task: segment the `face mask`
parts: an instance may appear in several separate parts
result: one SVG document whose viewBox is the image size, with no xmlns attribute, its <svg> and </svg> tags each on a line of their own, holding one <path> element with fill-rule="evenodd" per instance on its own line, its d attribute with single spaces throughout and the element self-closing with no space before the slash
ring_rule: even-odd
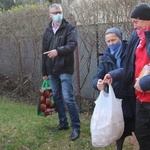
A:
<svg viewBox="0 0 150 150">
<path fill-rule="evenodd" d="M 121 44 L 121 42 L 118 42 L 118 43 L 108 46 L 109 47 L 111 51 L 115 51 Z"/>
<path fill-rule="evenodd" d="M 59 23 L 57 22 L 61 22 L 63 18 L 63 15 L 62 14 L 58 14 L 53 16 L 53 21 Z"/>
</svg>

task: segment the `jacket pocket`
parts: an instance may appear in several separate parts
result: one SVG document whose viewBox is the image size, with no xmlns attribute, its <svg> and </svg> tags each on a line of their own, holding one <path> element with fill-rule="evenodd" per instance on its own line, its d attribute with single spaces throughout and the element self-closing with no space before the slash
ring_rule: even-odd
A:
<svg viewBox="0 0 150 150">
<path fill-rule="evenodd" d="M 57 73 L 62 72 L 62 71 L 65 67 L 65 58 L 63 57 L 57 57 L 55 61 L 54 70 L 53 69 L 54 73 Z"/>
</svg>

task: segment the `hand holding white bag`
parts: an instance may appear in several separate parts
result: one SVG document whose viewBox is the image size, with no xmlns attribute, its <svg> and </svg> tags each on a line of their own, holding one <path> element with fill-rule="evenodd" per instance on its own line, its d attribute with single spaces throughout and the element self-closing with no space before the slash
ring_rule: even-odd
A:
<svg viewBox="0 0 150 150">
<path fill-rule="evenodd" d="M 122 105 L 122 100 L 116 98 L 112 87 L 113 86 L 109 85 L 109 93 L 104 92 L 106 91 L 101 91 L 99 96 L 95 102 L 96 106 L 95 105 L 94 111 L 92 115 L 90 129 L 91 131 L 92 145 L 96 147 L 104 147 L 109 145 L 119 139 L 123 133 L 124 129 L 124 122 L 122 108 L 121 103 Z"/>
</svg>

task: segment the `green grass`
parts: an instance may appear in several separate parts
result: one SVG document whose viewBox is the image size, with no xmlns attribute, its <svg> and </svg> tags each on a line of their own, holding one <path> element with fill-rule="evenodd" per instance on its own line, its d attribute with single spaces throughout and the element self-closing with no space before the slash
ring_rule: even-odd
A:
<svg viewBox="0 0 150 150">
<path fill-rule="evenodd" d="M 103 148 L 94 148 L 91 143 L 90 126 L 90 117 L 89 117 L 85 115 L 80 115 L 81 121 L 81 135 L 79 139 L 75 141 L 70 141 L 71 127 L 69 130 L 63 131 L 59 131 L 54 133 L 50 133 L 49 130 L 54 127 L 58 126 L 58 119 L 57 114 L 53 114 L 52 116 L 46 118 L 41 116 L 37 116 L 37 106 L 30 106 L 26 104 L 20 103 L 15 103 L 15 102 L 5 98 L 0 98 L 0 150 L 98 150 L 115 150 L 115 145 L 114 143 L 111 145 L 107 147 Z M 129 143 L 131 142 L 126 141 L 124 145 L 124 150 L 133 150 L 133 145 Z"/>
</svg>

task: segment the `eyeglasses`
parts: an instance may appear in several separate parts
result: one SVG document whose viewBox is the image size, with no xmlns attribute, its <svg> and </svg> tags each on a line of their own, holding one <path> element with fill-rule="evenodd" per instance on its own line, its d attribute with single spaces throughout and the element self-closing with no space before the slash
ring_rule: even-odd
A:
<svg viewBox="0 0 150 150">
<path fill-rule="evenodd" d="M 60 11 L 56 12 L 49 12 L 54 15 L 63 13 Z"/>
</svg>

